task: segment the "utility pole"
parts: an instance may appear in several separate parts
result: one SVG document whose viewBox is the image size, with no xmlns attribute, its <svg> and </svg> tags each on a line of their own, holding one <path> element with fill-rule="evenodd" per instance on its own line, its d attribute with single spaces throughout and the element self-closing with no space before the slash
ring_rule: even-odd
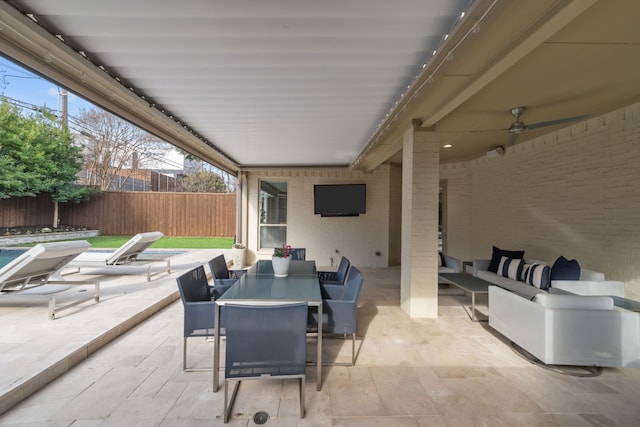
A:
<svg viewBox="0 0 640 427">
<path fill-rule="evenodd" d="M 68 93 L 65 89 L 61 89 L 60 91 L 61 101 L 61 106 L 62 122 L 64 129 L 68 129 Z"/>
<path fill-rule="evenodd" d="M 64 88 L 59 91 L 61 99 L 61 106 L 62 124 L 64 129 L 68 129 L 68 93 Z M 54 201 L 54 206 L 53 227 L 54 229 L 58 227 L 59 223 L 59 203 L 56 201 Z"/>
</svg>

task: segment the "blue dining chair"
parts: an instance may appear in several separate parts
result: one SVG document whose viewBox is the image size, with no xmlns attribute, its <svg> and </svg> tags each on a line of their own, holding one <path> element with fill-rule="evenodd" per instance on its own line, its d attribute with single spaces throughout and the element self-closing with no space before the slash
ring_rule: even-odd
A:
<svg viewBox="0 0 640 427">
<path fill-rule="evenodd" d="M 228 287 L 220 286 L 212 287 L 210 286 L 203 266 L 201 265 L 183 274 L 176 279 L 184 310 L 183 356 L 183 371 L 205 371 L 212 370 L 207 368 L 187 369 L 187 339 L 191 337 L 207 337 L 215 335 L 214 301 L 225 292 Z"/>
<path fill-rule="evenodd" d="M 349 271 L 344 285 L 338 285 L 324 284 L 321 288 L 323 303 L 323 312 L 322 327 L 323 335 L 351 335 L 352 339 L 352 355 L 351 366 L 355 365 L 355 353 L 356 327 L 357 318 L 356 313 L 357 305 L 364 279 L 362 273 L 355 267 L 351 267 Z M 309 323 L 309 329 L 317 331 L 318 323 L 318 315 L 317 311 L 310 310 Z"/>
<path fill-rule="evenodd" d="M 319 279 L 321 285 L 326 284 L 340 285 L 344 285 L 351 262 L 345 257 L 342 255 L 337 271 L 318 271 L 318 275 Z"/>
<path fill-rule="evenodd" d="M 235 270 L 229 270 L 224 255 L 219 255 L 208 261 L 214 283 L 214 286 L 224 286 L 229 287 L 244 274 L 246 273 L 246 270 L 241 269 Z"/>
<path fill-rule="evenodd" d="M 223 421 L 227 422 L 236 397 L 239 384 L 242 380 L 287 379 L 299 379 L 300 418 L 304 418 L 304 396 L 306 357 L 306 328 L 308 307 L 306 302 L 274 305 L 253 305 L 225 304 L 223 314 L 226 333 L 224 400 Z M 230 402 L 228 396 L 228 386 L 231 381 L 236 381 Z"/>
</svg>

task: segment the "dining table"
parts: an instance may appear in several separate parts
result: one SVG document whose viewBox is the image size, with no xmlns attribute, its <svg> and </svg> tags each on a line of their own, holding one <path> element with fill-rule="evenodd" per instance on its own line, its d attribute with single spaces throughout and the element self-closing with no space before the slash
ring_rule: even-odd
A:
<svg viewBox="0 0 640 427">
<path fill-rule="evenodd" d="M 244 274 L 221 296 L 215 302 L 215 339 L 213 370 L 213 391 L 217 392 L 219 388 L 220 350 L 220 325 L 221 307 L 227 304 L 261 305 L 306 302 L 310 306 L 317 307 L 319 318 L 322 319 L 322 299 L 315 261 L 307 260 L 292 260 L 287 277 L 275 277 L 273 270 L 271 260 L 259 260 Z M 317 390 L 320 391 L 322 386 L 322 322 L 319 321 L 317 335 L 317 351 L 316 374 Z"/>
</svg>

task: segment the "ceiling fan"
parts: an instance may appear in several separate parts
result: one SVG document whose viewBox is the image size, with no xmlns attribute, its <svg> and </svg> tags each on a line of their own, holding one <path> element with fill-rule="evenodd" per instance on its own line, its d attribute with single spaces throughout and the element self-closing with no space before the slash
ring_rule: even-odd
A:
<svg viewBox="0 0 640 427">
<path fill-rule="evenodd" d="M 511 135 L 508 144 L 509 146 L 513 145 L 520 134 L 527 130 L 557 125 L 574 121 L 578 121 L 589 117 L 589 115 L 583 115 L 547 121 L 529 124 L 525 124 L 524 122 L 520 121 L 520 117 L 527 108 L 523 106 L 511 108 L 510 112 L 515 118 L 515 122 L 513 122 L 509 128 L 501 129 L 508 131 Z"/>
</svg>

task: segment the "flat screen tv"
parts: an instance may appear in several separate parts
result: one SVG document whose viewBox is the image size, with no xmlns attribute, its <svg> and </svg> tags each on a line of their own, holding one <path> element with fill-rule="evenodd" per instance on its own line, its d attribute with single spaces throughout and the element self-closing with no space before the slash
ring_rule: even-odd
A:
<svg viewBox="0 0 640 427">
<path fill-rule="evenodd" d="M 325 217 L 348 216 L 357 216 L 366 213 L 366 184 L 332 184 L 328 185 L 314 185 L 314 213 Z"/>
</svg>

